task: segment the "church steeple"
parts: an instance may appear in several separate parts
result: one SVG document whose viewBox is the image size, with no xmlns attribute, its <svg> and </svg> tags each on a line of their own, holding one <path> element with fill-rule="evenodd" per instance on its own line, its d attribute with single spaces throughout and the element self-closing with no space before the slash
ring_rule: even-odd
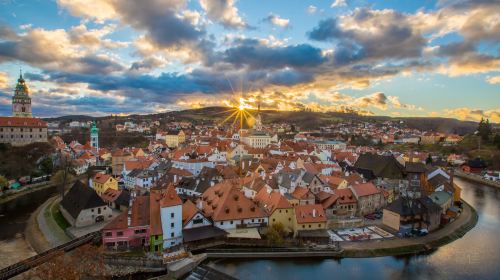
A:
<svg viewBox="0 0 500 280">
<path fill-rule="evenodd" d="M 29 88 L 26 83 L 23 77 L 21 69 L 20 70 L 20 75 L 16 85 L 14 95 L 12 98 L 12 113 L 14 117 L 32 117 L 31 98 L 29 95 Z"/>
</svg>

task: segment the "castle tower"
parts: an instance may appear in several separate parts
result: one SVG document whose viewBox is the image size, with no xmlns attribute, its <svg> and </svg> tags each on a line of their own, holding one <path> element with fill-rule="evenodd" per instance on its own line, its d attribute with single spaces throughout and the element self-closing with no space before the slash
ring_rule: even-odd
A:
<svg viewBox="0 0 500 280">
<path fill-rule="evenodd" d="M 94 147 L 97 152 L 99 149 L 99 143 L 98 139 L 99 135 L 99 130 L 96 126 L 96 124 L 94 121 L 90 130 L 91 146 L 93 149 Z"/>
<path fill-rule="evenodd" d="M 14 95 L 12 98 L 12 113 L 13 117 L 25 117 L 32 118 L 31 98 L 29 95 L 29 89 L 24 80 L 21 72 L 19 77 L 18 82 L 16 86 Z"/>
</svg>

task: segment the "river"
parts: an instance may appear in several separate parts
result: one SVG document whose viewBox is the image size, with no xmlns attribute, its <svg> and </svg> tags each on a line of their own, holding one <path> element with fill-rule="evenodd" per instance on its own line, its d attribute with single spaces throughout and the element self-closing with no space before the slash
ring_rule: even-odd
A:
<svg viewBox="0 0 500 280">
<path fill-rule="evenodd" d="M 32 213 L 52 195 L 56 192 L 56 188 L 48 188 L 31 192 L 5 203 L 0 205 L 0 268 L 4 267 L 31 256 L 35 254 L 33 250 L 25 240 L 24 237 L 24 233 L 28 219 Z"/>
<path fill-rule="evenodd" d="M 462 238 L 444 246 L 430 253 L 422 255 L 398 257 L 352 258 L 318 260 L 314 259 L 308 260 L 220 260 L 211 264 L 217 269 L 243 280 L 290 279 L 476 279 L 500 279 L 500 189 L 476 184 L 456 178 L 456 182 L 462 189 L 462 197 L 477 210 L 479 217 L 478 224 Z"/>
</svg>

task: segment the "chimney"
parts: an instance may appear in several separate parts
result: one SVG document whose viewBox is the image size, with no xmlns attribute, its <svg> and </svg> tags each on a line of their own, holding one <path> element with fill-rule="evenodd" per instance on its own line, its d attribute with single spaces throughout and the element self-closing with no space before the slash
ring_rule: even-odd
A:
<svg viewBox="0 0 500 280">
<path fill-rule="evenodd" d="M 245 167 L 245 163 L 246 162 L 242 161 L 242 165 L 241 169 L 243 170 Z"/>
<path fill-rule="evenodd" d="M 174 183 L 178 182 L 177 181 L 177 174 L 174 174 Z"/>
<path fill-rule="evenodd" d="M 316 217 L 316 209 L 313 209 L 312 216 L 315 217 Z"/>
<path fill-rule="evenodd" d="M 197 208 L 201 210 L 203 209 L 203 202 L 200 198 L 200 200 L 198 200 Z"/>
</svg>

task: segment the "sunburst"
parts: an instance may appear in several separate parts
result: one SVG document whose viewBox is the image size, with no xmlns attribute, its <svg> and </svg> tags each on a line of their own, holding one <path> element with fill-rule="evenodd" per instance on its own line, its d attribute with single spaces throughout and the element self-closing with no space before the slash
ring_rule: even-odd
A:
<svg viewBox="0 0 500 280">
<path fill-rule="evenodd" d="M 246 124 L 249 126 L 249 121 L 256 119 L 249 111 L 249 110 L 254 108 L 246 102 L 246 101 L 243 97 L 243 89 L 242 87 L 238 104 L 232 104 L 228 102 L 225 104 L 230 107 L 227 111 L 223 111 L 231 113 L 219 124 L 224 124 L 225 122 L 232 121 L 233 128 L 239 122 L 239 128 L 243 130 L 243 125 Z M 235 93 L 231 84 L 229 80 L 228 80 L 234 95 Z"/>
</svg>

